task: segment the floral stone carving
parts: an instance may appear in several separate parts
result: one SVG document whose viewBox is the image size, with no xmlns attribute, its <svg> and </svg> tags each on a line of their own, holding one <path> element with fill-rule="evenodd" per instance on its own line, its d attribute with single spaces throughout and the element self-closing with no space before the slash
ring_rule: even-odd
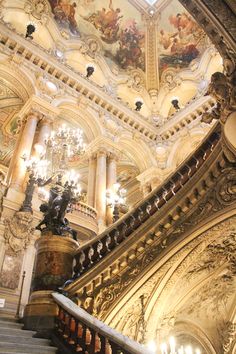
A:
<svg viewBox="0 0 236 354">
<path fill-rule="evenodd" d="M 4 221 L 5 226 L 5 230 L 4 237 L 6 242 L 12 250 L 16 253 L 21 251 L 24 249 L 26 249 L 29 244 L 33 234 L 34 230 L 32 226 L 33 216 L 28 212 L 22 212 L 18 211 L 20 212 L 16 212 L 12 218 L 6 218 Z"/>
</svg>

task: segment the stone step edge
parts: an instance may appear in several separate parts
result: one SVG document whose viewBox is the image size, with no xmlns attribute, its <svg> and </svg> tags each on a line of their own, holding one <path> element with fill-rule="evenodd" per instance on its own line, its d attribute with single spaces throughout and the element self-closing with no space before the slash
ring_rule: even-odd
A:
<svg viewBox="0 0 236 354">
<path fill-rule="evenodd" d="M 1 342 L 8 343 L 23 344 L 25 344 L 20 341 L 20 339 L 27 341 L 25 343 L 29 345 L 31 343 L 27 343 L 28 340 L 32 341 L 32 345 L 34 345 L 34 343 L 40 345 L 40 343 L 50 346 L 50 339 L 38 338 L 33 337 L 21 336 L 14 337 L 14 335 L 6 334 L 1 334 Z M 15 341 L 11 339 L 15 339 L 16 341 Z M 17 341 L 18 339 L 19 341 L 18 343 Z"/>
<path fill-rule="evenodd" d="M 20 348 L 22 347 L 26 349 L 31 349 L 31 348 L 48 350 L 57 349 L 56 347 L 50 346 L 46 346 L 35 344 L 36 345 L 31 345 L 23 343 L 17 343 L 17 347 Z M 12 342 L 4 342 L 0 341 L 0 350 L 3 349 L 9 349 L 5 347 L 8 345 L 10 347 L 9 350 L 12 347 L 14 347 L 15 349 L 16 343 Z"/>
</svg>

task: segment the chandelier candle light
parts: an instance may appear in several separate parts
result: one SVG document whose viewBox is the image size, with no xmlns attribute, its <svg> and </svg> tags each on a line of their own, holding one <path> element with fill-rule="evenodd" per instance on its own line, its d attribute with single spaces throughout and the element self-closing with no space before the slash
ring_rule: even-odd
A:
<svg viewBox="0 0 236 354">
<path fill-rule="evenodd" d="M 40 187 L 39 194 L 44 203 L 40 206 L 40 211 L 44 214 L 44 218 L 36 228 L 42 231 L 49 231 L 57 235 L 63 235 L 70 232 L 75 239 L 76 237 L 75 232 L 69 226 L 65 214 L 72 209 L 72 205 L 79 200 L 81 193 L 81 189 L 78 183 L 79 175 L 73 170 L 69 171 L 69 162 L 74 156 L 78 156 L 84 153 L 86 146 L 83 141 L 83 132 L 79 129 L 74 130 L 67 127 L 64 123 L 57 131 L 53 131 L 51 135 L 45 138 L 46 151 L 41 145 L 36 144 L 35 149 L 37 150 L 39 158 L 35 158 L 27 159 L 26 155 L 23 158 L 25 162 L 26 168 L 29 173 L 29 177 L 25 193 L 25 198 L 20 211 L 28 211 L 32 213 L 32 200 L 35 186 L 38 185 Z M 51 184 L 49 192 L 43 188 L 46 184 Z M 52 183 L 56 177 L 56 182 Z"/>
<path fill-rule="evenodd" d="M 148 348 L 150 352 L 150 354 L 175 354 L 201 354 L 201 353 L 200 349 L 195 349 L 195 350 L 189 345 L 184 347 L 184 346 L 177 348 L 176 342 L 174 337 L 170 337 L 169 340 L 169 344 L 165 343 L 162 343 L 160 347 L 160 350 L 158 350 L 155 342 L 154 341 L 150 341 L 147 345 Z"/>
<path fill-rule="evenodd" d="M 113 183 L 112 189 L 106 191 L 107 205 L 112 208 L 113 208 L 113 222 L 115 222 L 119 219 L 119 215 L 120 209 L 121 207 L 126 208 L 127 208 L 125 194 L 126 196 L 126 190 L 122 188 L 120 188 L 120 184 L 119 183 L 115 183 L 114 185 Z"/>
</svg>

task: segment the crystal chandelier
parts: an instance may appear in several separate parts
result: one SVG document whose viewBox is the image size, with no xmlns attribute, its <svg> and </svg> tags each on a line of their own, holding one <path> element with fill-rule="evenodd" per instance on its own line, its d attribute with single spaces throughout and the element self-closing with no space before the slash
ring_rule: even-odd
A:
<svg viewBox="0 0 236 354">
<path fill-rule="evenodd" d="M 106 193 L 107 205 L 111 208 L 113 208 L 113 222 L 116 222 L 119 218 L 120 210 L 123 206 L 123 208 L 127 208 L 126 201 L 126 191 L 124 188 L 120 188 L 120 184 L 119 183 L 115 183 L 114 185 L 113 183 L 112 189 L 107 190 Z"/>
<path fill-rule="evenodd" d="M 71 234 L 74 239 L 76 239 L 76 232 L 69 227 L 69 222 L 65 216 L 67 212 L 72 210 L 73 204 L 79 201 L 81 193 L 81 189 L 78 182 L 79 176 L 75 171 L 69 169 L 69 165 L 70 159 L 85 152 L 85 145 L 83 141 L 83 133 L 80 129 L 74 130 L 66 127 L 66 125 L 62 125 L 56 132 L 52 132 L 50 136 L 45 137 L 46 151 L 41 145 L 37 144 L 36 148 L 39 157 L 28 159 L 23 156 L 29 177 L 25 193 L 25 199 L 21 208 L 22 211 L 28 211 L 32 212 L 32 199 L 35 186 L 40 187 L 39 193 L 44 203 L 39 207 L 44 216 L 42 221 L 38 224 L 37 228 L 43 232 L 50 232 L 55 235 L 62 235 Z M 50 189 L 46 191 L 43 187 L 50 184 Z"/>
<path fill-rule="evenodd" d="M 157 346 L 155 342 L 156 341 L 150 341 L 147 345 L 150 354 L 201 354 L 201 353 L 200 349 L 196 348 L 197 349 L 192 348 L 190 345 L 177 347 L 176 342 L 174 337 L 170 337 L 168 343 L 162 343 L 159 348 Z"/>
<path fill-rule="evenodd" d="M 46 150 L 46 159 L 51 160 L 52 173 L 63 171 L 67 171 L 69 161 L 76 156 L 82 155 L 85 151 L 86 145 L 83 140 L 83 133 L 81 129 L 71 129 L 64 124 L 56 131 L 52 131 L 51 136 L 46 136 L 45 140 Z"/>
</svg>

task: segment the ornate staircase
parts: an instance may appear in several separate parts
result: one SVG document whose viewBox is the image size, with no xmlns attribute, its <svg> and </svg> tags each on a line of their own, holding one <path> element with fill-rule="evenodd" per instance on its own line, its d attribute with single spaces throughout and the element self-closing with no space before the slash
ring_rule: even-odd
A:
<svg viewBox="0 0 236 354">
<path fill-rule="evenodd" d="M 33 338 L 36 332 L 23 330 L 23 325 L 16 320 L 12 318 L 6 318 L 0 317 L 0 353 L 5 354 L 13 353 L 18 354 L 24 354 L 28 353 L 33 354 L 33 353 L 40 354 L 54 354 L 57 352 L 57 348 L 50 345 L 51 341 L 47 339 Z"/>
</svg>

